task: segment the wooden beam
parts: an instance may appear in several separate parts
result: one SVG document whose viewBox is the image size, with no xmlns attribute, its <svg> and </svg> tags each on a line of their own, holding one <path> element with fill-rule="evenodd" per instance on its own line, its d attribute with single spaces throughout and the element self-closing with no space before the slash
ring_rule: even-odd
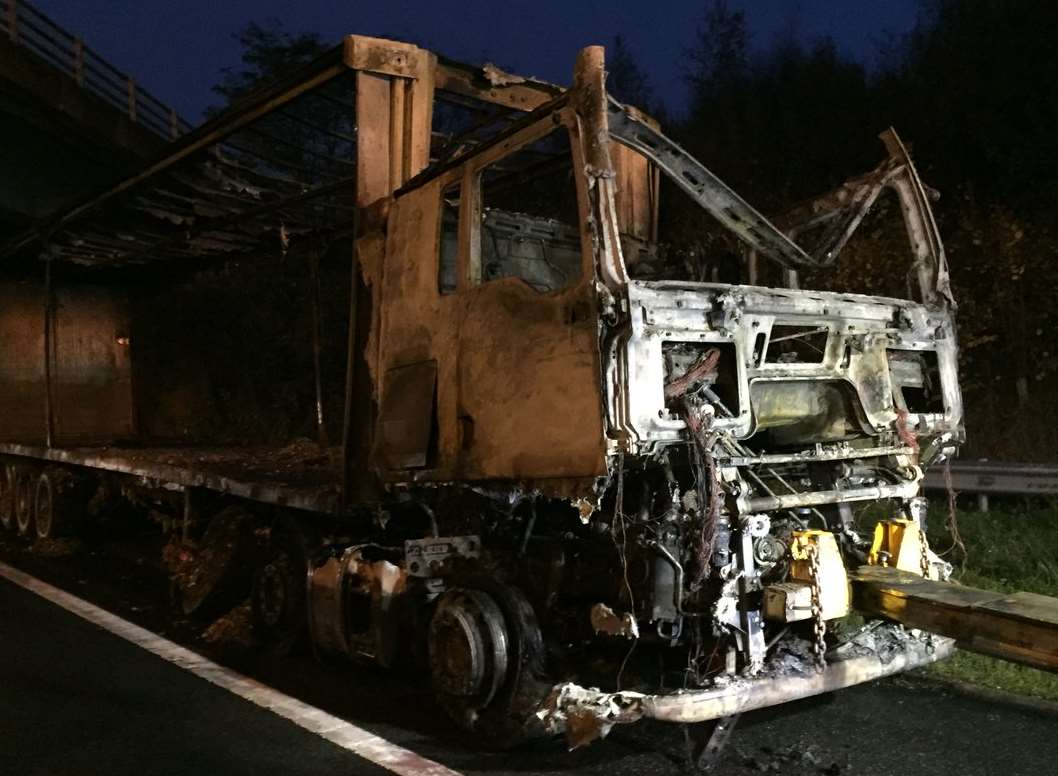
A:
<svg viewBox="0 0 1058 776">
<path fill-rule="evenodd" d="M 888 568 L 866 566 L 851 574 L 854 608 L 863 614 L 880 616 L 905 625 L 956 639 L 958 647 L 1016 663 L 1058 673 L 1058 599 L 1027 592 L 1004 594 L 950 583 L 927 580 L 917 575 Z"/>
</svg>

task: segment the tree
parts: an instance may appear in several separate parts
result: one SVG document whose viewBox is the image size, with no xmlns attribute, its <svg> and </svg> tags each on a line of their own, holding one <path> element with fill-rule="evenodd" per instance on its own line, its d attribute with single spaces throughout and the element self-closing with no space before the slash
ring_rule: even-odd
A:
<svg viewBox="0 0 1058 776">
<path fill-rule="evenodd" d="M 729 10 L 726 0 L 714 0 L 706 9 L 702 26 L 698 28 L 694 45 L 685 53 L 690 65 L 686 71 L 685 78 L 691 88 L 692 109 L 697 101 L 718 97 L 719 93 L 727 91 L 745 77 L 748 67 L 748 47 L 749 39 L 744 12 Z"/>
<path fill-rule="evenodd" d="M 652 111 L 652 91 L 648 77 L 639 65 L 622 35 L 617 35 L 614 39 L 612 47 L 607 51 L 607 88 L 610 94 L 620 102 L 634 106 L 648 112 Z"/>
<path fill-rule="evenodd" d="M 314 182 L 323 174 L 334 177 L 353 173 L 354 165 L 354 127 L 352 84 L 348 79 L 337 79 L 319 90 L 327 95 L 297 100 L 261 118 L 252 126 L 229 141 L 229 152 L 236 153 L 243 164 L 256 168 L 270 167 L 277 163 L 291 166 L 286 176 Z M 225 99 L 226 105 L 212 107 L 207 113 L 216 115 L 241 99 L 290 75 L 330 50 L 331 46 L 315 32 L 289 33 L 278 19 L 269 19 L 263 23 L 251 22 L 233 36 L 240 46 L 241 67 L 222 68 L 220 81 L 211 90 Z"/>
<path fill-rule="evenodd" d="M 221 70 L 222 78 L 211 90 L 223 98 L 228 106 L 254 91 L 275 82 L 325 53 L 331 46 L 323 41 L 319 34 L 306 32 L 294 33 L 288 32 L 280 20 L 272 18 L 263 23 L 251 22 L 232 36 L 238 43 L 241 49 L 242 68 L 225 67 Z M 220 108 L 213 107 L 210 112 L 217 112 Z"/>
</svg>

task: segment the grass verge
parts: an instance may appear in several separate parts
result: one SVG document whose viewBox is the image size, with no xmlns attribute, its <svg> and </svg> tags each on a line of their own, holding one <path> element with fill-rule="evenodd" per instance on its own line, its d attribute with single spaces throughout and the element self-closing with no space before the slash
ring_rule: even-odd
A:
<svg viewBox="0 0 1058 776">
<path fill-rule="evenodd" d="M 966 549 L 965 555 L 953 544 L 952 533 L 949 529 L 946 510 L 931 511 L 929 522 L 930 542 L 935 551 L 942 553 L 951 548 L 944 557 L 955 565 L 954 578 L 966 585 L 1003 592 L 1027 591 L 1058 597 L 1058 500 L 1011 501 L 994 505 L 988 513 L 959 510 L 957 517 L 957 528 Z M 931 666 L 927 671 L 935 677 L 951 679 L 1016 694 L 1058 701 L 1058 675 L 1008 663 L 981 655 L 960 651 L 951 659 Z"/>
</svg>

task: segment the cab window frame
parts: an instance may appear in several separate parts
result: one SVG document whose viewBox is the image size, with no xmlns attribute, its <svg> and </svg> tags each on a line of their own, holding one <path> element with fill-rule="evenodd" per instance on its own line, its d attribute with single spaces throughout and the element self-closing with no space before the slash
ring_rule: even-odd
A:
<svg viewBox="0 0 1058 776">
<path fill-rule="evenodd" d="M 542 296 L 560 295 L 582 286 L 593 277 L 592 243 L 584 215 L 589 212 L 587 187 L 583 176 L 576 171 L 583 169 L 583 159 L 576 120 L 571 108 L 566 107 L 548 115 L 514 133 L 503 140 L 473 155 L 457 167 L 439 176 L 435 183 L 437 187 L 437 239 L 435 255 L 438 294 L 443 296 L 456 295 L 503 280 L 514 279 Z M 492 279 L 483 278 L 481 245 L 483 204 L 481 177 L 485 169 L 557 131 L 564 131 L 569 142 L 570 161 L 576 193 L 577 223 L 568 225 L 578 230 L 580 258 L 578 275 L 561 289 L 538 290 L 526 280 L 515 275 Z M 456 285 L 454 290 L 441 291 L 444 194 L 458 184 L 460 188 Z"/>
</svg>

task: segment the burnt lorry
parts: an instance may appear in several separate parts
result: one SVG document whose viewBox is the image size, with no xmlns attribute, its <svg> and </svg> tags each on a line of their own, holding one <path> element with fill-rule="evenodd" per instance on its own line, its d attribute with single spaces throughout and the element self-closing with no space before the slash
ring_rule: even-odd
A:
<svg viewBox="0 0 1058 776">
<path fill-rule="evenodd" d="M 884 132 L 885 158 L 877 168 L 771 222 L 659 130 L 652 118 L 607 96 L 602 48 L 581 51 L 570 89 L 448 62 L 409 45 L 352 36 L 330 57 L 191 134 L 158 163 L 6 248 L 46 281 L 10 281 L 0 316 L 0 383 L 3 525 L 40 538 L 59 534 L 106 494 L 130 496 L 172 516 L 165 528 L 209 548 L 235 513 L 262 538 L 248 585 L 258 639 L 288 646 L 306 634 L 317 651 L 428 671 L 438 702 L 457 724 L 496 743 L 565 731 L 579 745 L 639 718 L 688 723 L 713 721 L 925 665 L 952 652 L 954 642 L 857 612 L 849 577 L 862 566 L 894 567 L 928 579 L 946 579 L 951 569 L 925 542 L 922 470 L 953 455 L 963 435 L 953 304 L 944 254 L 924 186 L 896 132 Z M 222 446 L 193 429 L 197 392 L 181 383 L 195 370 L 194 336 L 179 355 L 158 356 L 192 323 L 172 297 L 155 297 L 137 314 L 123 275 L 164 265 L 151 282 L 164 290 L 186 275 L 239 260 L 253 278 L 261 253 L 310 256 L 312 300 L 326 294 L 319 256 L 338 244 L 349 290 L 344 328 L 321 326 L 318 303 L 303 347 L 309 415 L 321 430 L 318 444 L 255 446 L 237 432 Z M 906 228 L 908 299 L 797 289 L 799 276 L 832 268 L 879 195 L 893 195 Z M 351 78 L 349 92 L 329 91 L 319 111 L 349 106 L 316 143 L 256 145 L 247 131 L 285 111 L 303 131 L 309 115 L 291 108 L 341 78 Z M 660 193 L 681 198 L 711 233 L 693 252 L 675 246 L 660 216 Z M 345 142 L 357 155 L 339 176 L 330 161 L 307 164 L 304 149 L 331 154 Z M 443 91 L 463 110 L 472 98 L 488 108 L 460 125 L 440 108 Z M 161 308 L 172 324 L 161 338 L 136 324 Z M 334 404 L 342 408 L 329 436 L 322 415 Z M 255 381 L 277 408 L 279 390 Z M 341 373 L 336 392 L 320 377 Z M 257 348 L 279 347 L 263 334 Z"/>
</svg>

